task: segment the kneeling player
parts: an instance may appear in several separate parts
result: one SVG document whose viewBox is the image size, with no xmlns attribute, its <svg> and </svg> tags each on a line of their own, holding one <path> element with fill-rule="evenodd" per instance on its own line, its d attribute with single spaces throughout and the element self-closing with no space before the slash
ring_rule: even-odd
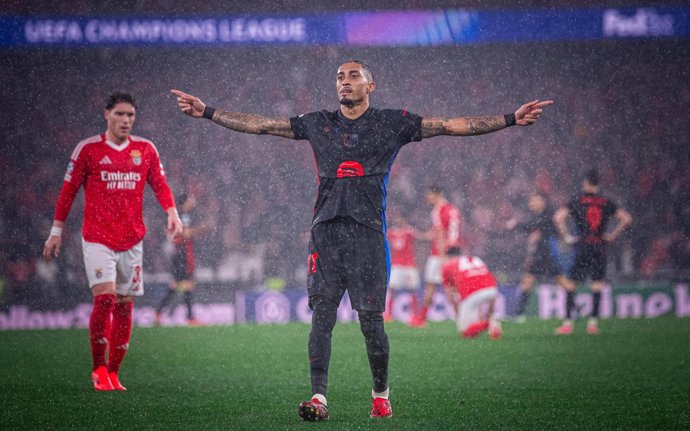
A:
<svg viewBox="0 0 690 431">
<path fill-rule="evenodd" d="M 497 283 L 495 278 L 483 261 L 479 257 L 461 255 L 450 259 L 443 265 L 443 285 L 447 292 L 453 288 L 460 297 L 458 306 L 457 323 L 458 330 L 461 336 L 467 338 L 475 337 L 484 331 L 489 330 L 489 336 L 493 339 L 500 339 L 502 331 L 500 323 L 493 315 L 494 305 L 497 294 Z"/>
</svg>

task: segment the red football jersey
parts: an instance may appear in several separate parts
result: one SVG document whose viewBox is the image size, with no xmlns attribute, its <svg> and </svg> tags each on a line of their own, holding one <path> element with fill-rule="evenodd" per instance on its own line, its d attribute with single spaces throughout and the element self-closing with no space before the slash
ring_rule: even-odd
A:
<svg viewBox="0 0 690 431">
<path fill-rule="evenodd" d="M 460 233 L 461 225 L 461 214 L 458 208 L 448 202 L 443 202 L 433 208 L 431 215 L 432 221 L 432 228 L 434 231 L 439 230 L 444 230 L 446 241 L 446 248 L 456 247 L 460 247 L 461 243 Z M 439 256 L 439 246 L 435 239 L 431 245 L 431 256 Z"/>
<path fill-rule="evenodd" d="M 387 230 L 387 235 L 390 248 L 391 260 L 391 264 L 401 266 L 416 267 L 415 251 L 414 246 L 415 239 L 414 230 L 410 228 L 391 228 Z"/>
<path fill-rule="evenodd" d="M 479 257 L 462 255 L 448 260 L 443 266 L 443 282 L 444 286 L 454 286 L 462 299 L 479 290 L 486 288 L 492 288 L 497 287 L 497 281 L 484 262 Z"/>
<path fill-rule="evenodd" d="M 146 230 L 143 220 L 143 201 L 145 182 L 150 184 L 160 204 L 166 211 L 175 205 L 157 150 L 151 141 L 137 136 L 130 136 L 129 141 L 119 146 L 107 140 L 104 133 L 84 140 L 77 145 L 70 158 L 61 192 L 57 204 L 54 219 L 65 222 L 80 186 L 84 186 L 85 200 L 84 217 L 82 235 L 86 241 L 102 244 L 116 251 L 128 250 L 144 238 Z"/>
</svg>

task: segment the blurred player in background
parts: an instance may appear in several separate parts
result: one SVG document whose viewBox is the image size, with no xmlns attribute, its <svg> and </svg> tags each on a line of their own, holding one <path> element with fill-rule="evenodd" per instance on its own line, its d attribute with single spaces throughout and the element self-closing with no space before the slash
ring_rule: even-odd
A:
<svg viewBox="0 0 690 431">
<path fill-rule="evenodd" d="M 416 263 L 415 248 L 415 240 L 418 234 L 414 228 L 408 224 L 405 218 L 397 212 L 392 214 L 391 220 L 392 222 L 391 226 L 387 231 L 387 236 L 390 249 L 391 265 L 388 294 L 386 308 L 384 315 L 384 321 L 389 322 L 393 320 L 393 313 L 392 308 L 394 299 L 397 293 L 407 291 L 412 293 L 413 301 L 410 306 L 410 310 L 416 310 L 416 292 L 420 286 L 421 280 L 418 268 Z"/>
<path fill-rule="evenodd" d="M 143 200 L 145 184 L 149 183 L 162 207 L 167 213 L 167 228 L 170 235 L 181 234 L 182 225 L 156 148 L 151 141 L 130 134 L 136 117 L 136 102 L 130 94 L 117 92 L 108 97 L 104 114 L 107 125 L 107 132 L 82 140 L 72 152 L 56 208 L 53 224 L 42 254 L 49 261 L 60 253 L 62 228 L 80 187 L 84 187 L 85 205 L 82 235 L 82 247 L 87 276 L 94 298 L 94 305 L 90 316 L 89 331 L 93 363 L 91 378 L 95 391 L 125 390 L 119 380 L 119 369 L 129 346 L 132 326 L 133 297 L 143 295 L 142 265 L 143 241 L 146 231 L 143 219 Z"/>
<path fill-rule="evenodd" d="M 604 286 L 607 261 L 606 252 L 607 243 L 614 241 L 632 221 L 632 217 L 625 209 L 618 207 L 609 199 L 600 193 L 599 176 L 597 170 L 589 170 L 582 181 L 582 192 L 571 198 L 567 205 L 559 208 L 554 217 L 559 233 L 567 244 L 575 244 L 575 257 L 569 276 L 562 280 L 566 291 L 566 318 L 561 326 L 556 329 L 556 334 L 567 335 L 572 333 L 575 306 L 574 297 L 577 283 L 581 283 L 591 276 L 592 302 L 592 312 L 587 324 L 587 333 L 594 335 L 599 333 L 598 322 L 601 293 Z M 568 232 L 567 222 L 569 216 L 573 219 L 576 231 L 575 237 Z M 618 221 L 615 227 L 607 234 L 607 224 L 613 216 Z"/>
<path fill-rule="evenodd" d="M 413 327 L 422 327 L 426 326 L 428 310 L 431 305 L 438 286 L 442 284 L 442 267 L 447 255 L 456 255 L 460 254 L 461 238 L 461 211 L 447 200 L 442 189 L 438 185 L 433 185 L 428 190 L 426 196 L 427 203 L 433 207 L 431 214 L 432 223 L 431 240 L 431 252 L 426 263 L 424 278 L 426 283 L 421 307 L 411 319 L 409 325 Z M 450 303 L 457 313 L 454 290 L 444 290 Z"/>
<path fill-rule="evenodd" d="M 358 313 L 362 333 L 364 337 L 373 382 L 371 418 L 392 417 L 388 380 L 389 342 L 384 327 L 383 316 L 389 271 L 389 255 L 386 237 L 386 188 L 392 164 L 401 148 L 410 142 L 441 135 L 470 136 L 494 132 L 513 125 L 529 126 L 537 121 L 544 107 L 553 103 L 533 101 L 523 105 L 513 113 L 488 117 L 424 118 L 404 110 L 370 108 L 369 96 L 376 88 L 373 71 L 358 59 L 341 64 L 334 76 L 339 103 L 338 110 L 313 112 L 290 118 L 270 118 L 257 115 L 215 109 L 207 106 L 197 97 L 175 90 L 179 107 L 186 114 L 196 118 L 206 118 L 224 127 L 244 133 L 273 135 L 298 140 L 308 140 L 315 155 L 319 182 L 312 223 L 308 267 L 307 287 L 312 315 L 312 324 L 308 345 L 312 393 L 311 399 L 298 405 L 298 415 L 309 422 L 329 419 L 326 396 L 331 349 L 332 332 L 337 319 L 337 309 L 346 290 L 349 295 L 352 306 Z"/>
<path fill-rule="evenodd" d="M 187 311 L 187 325 L 192 326 L 199 326 L 203 324 L 194 318 L 192 307 L 193 301 L 193 291 L 195 287 L 194 275 L 195 265 L 195 238 L 207 231 L 209 226 L 197 222 L 194 211 L 197 206 L 197 198 L 191 194 L 183 193 L 177 197 L 177 204 L 180 218 L 183 224 L 183 230 L 181 234 L 173 238 L 167 238 L 173 243 L 173 249 L 171 257 L 171 272 L 174 280 L 167 292 L 156 309 L 156 321 L 159 325 L 161 312 L 179 292 L 183 293 Z"/>
<path fill-rule="evenodd" d="M 456 292 L 459 298 L 456 320 L 458 330 L 461 337 L 470 338 L 475 337 L 488 329 L 491 339 L 499 339 L 502 334 L 501 322 L 494 316 L 495 300 L 498 294 L 496 279 L 482 260 L 478 257 L 464 255 L 454 256 L 452 251 L 443 266 L 442 273 L 444 289 Z"/>
<path fill-rule="evenodd" d="M 554 278 L 559 285 L 563 286 L 564 275 L 559 265 L 557 254 L 557 247 L 553 244 L 559 237 L 553 220 L 554 210 L 545 195 L 535 192 L 529 196 L 528 206 L 532 216 L 525 223 L 519 223 L 514 219 L 509 220 L 505 226 L 509 229 L 515 229 L 529 233 L 527 241 L 527 254 L 524 264 L 525 271 L 519 285 L 518 300 L 516 322 L 523 322 L 525 318 L 524 313 L 530 298 L 533 287 L 537 279 L 544 277 Z"/>
</svg>

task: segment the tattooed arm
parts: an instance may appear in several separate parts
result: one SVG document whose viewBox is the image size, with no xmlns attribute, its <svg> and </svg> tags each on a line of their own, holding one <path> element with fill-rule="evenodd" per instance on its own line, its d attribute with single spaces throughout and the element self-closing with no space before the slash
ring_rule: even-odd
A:
<svg viewBox="0 0 690 431">
<path fill-rule="evenodd" d="M 294 138 L 289 118 L 271 118 L 258 115 L 219 110 L 213 110 L 212 115 L 207 114 L 207 117 L 217 124 L 235 131 L 252 134 L 267 134 L 289 138 Z M 173 94 L 177 95 L 178 106 L 186 114 L 196 118 L 204 117 L 207 107 L 199 98 L 188 94 L 178 90 L 170 90 Z"/>
<path fill-rule="evenodd" d="M 253 114 L 249 114 L 216 110 L 211 119 L 213 122 L 229 129 L 241 132 L 253 134 L 267 134 L 289 138 L 294 138 L 289 118 L 269 118 Z"/>
<path fill-rule="evenodd" d="M 483 117 L 436 118 L 424 118 L 422 121 L 422 137 L 425 138 L 442 135 L 459 136 L 472 136 L 495 132 L 513 124 L 506 124 L 506 119 L 504 115 L 499 116 Z M 534 101 L 523 105 L 514 113 L 516 125 L 527 126 L 533 124 L 539 117 L 544 106 L 550 105 L 554 102 L 549 100 L 542 102 Z"/>
</svg>

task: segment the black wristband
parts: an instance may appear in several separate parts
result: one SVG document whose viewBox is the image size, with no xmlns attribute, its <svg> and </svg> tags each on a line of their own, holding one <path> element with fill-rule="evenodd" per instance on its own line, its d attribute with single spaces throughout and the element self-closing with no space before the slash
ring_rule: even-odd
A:
<svg viewBox="0 0 690 431">
<path fill-rule="evenodd" d="M 509 113 L 511 114 L 506 114 L 504 115 L 504 119 L 506 123 L 506 127 L 516 125 L 516 118 L 514 113 Z"/>
<path fill-rule="evenodd" d="M 206 106 L 203 113 L 203 117 L 208 119 L 212 120 L 214 114 L 216 110 L 217 109 L 207 106 Z"/>
</svg>

